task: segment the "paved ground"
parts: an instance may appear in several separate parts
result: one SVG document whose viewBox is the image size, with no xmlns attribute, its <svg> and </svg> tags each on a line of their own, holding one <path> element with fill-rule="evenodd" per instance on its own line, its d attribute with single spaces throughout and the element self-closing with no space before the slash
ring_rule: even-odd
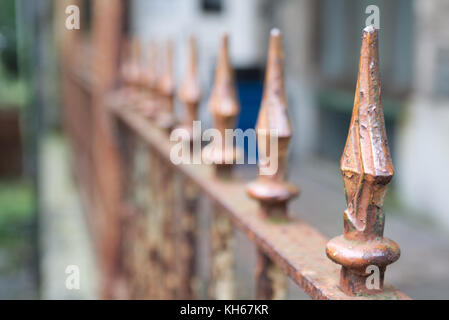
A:
<svg viewBox="0 0 449 320">
<path fill-rule="evenodd" d="M 51 140 L 46 146 L 43 163 L 44 216 L 41 226 L 42 244 L 45 251 L 42 257 L 43 280 L 42 297 L 50 299 L 96 298 L 96 276 L 94 258 L 89 242 L 87 231 L 77 196 L 70 179 L 68 158 L 65 146 L 58 140 Z M 390 205 L 385 208 L 387 214 L 385 235 L 397 241 L 401 247 L 402 253 L 400 260 L 389 268 L 386 275 L 387 281 L 393 284 L 413 298 L 424 299 L 449 299 L 449 235 L 423 219 L 404 213 Z M 331 164 L 314 159 L 313 161 L 300 161 L 290 164 L 292 181 L 301 188 L 301 197 L 292 203 L 291 212 L 297 217 L 317 226 L 328 238 L 341 234 L 343 229 L 342 220 L 345 203 L 341 178 L 337 165 Z M 253 298 L 253 272 L 255 256 L 254 248 L 244 235 L 236 231 L 236 240 L 239 244 L 236 250 L 237 290 L 237 298 Z M 81 291 L 70 291 L 65 288 L 65 267 L 72 264 L 79 265 L 81 272 Z M 200 273 L 207 282 L 208 262 L 207 255 L 209 243 L 207 229 L 203 228 L 200 237 Z M 291 299 L 308 299 L 292 282 L 289 289 Z M 200 215 L 202 225 L 207 226 L 210 210 L 207 202 L 203 201 L 203 209 Z M 242 170 L 239 174 L 250 175 L 255 174 L 254 168 Z M 206 293 L 204 281 L 201 292 Z"/>
<path fill-rule="evenodd" d="M 70 168 L 70 160 L 68 156 L 67 147 L 62 139 L 54 137 L 47 140 L 43 147 L 41 163 L 41 177 L 42 207 L 40 227 L 40 242 L 42 250 L 41 261 L 42 278 L 41 299 L 95 299 L 97 295 L 97 288 L 95 260 L 90 243 L 89 235 L 78 196 L 71 179 Z M 79 267 L 80 283 L 80 289 L 69 290 L 66 286 L 66 279 L 74 273 L 66 274 L 66 268 L 71 265 Z"/>
</svg>

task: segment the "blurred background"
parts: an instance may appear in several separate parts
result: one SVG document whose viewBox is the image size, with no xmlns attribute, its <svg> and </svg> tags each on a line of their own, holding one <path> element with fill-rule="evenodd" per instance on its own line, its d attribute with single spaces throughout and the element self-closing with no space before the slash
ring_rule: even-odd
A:
<svg viewBox="0 0 449 320">
<path fill-rule="evenodd" d="M 385 208 L 387 218 L 385 235 L 399 243 L 402 251 L 401 259 L 389 268 L 386 279 L 413 298 L 449 298 L 449 212 L 447 207 L 449 168 L 449 2 L 445 0 L 277 0 L 124 0 L 120 20 L 109 22 L 112 34 L 116 29 L 140 40 L 145 47 L 151 40 L 161 44 L 168 39 L 174 40 L 176 85 L 180 84 L 186 68 L 188 36 L 194 34 L 198 42 L 200 80 L 204 96 L 200 109 L 200 117 L 206 125 L 212 125 L 206 101 L 211 91 L 221 32 L 228 31 L 230 36 L 230 55 L 236 74 L 239 99 L 242 106 L 238 126 L 243 129 L 254 127 L 261 99 L 269 30 L 275 26 L 283 32 L 286 61 L 286 80 L 290 113 L 294 130 L 290 161 L 290 178 L 302 191 L 300 198 L 292 203 L 291 210 L 298 217 L 314 225 L 328 237 L 341 234 L 345 202 L 339 162 L 346 138 L 354 99 L 362 30 L 370 14 L 365 11 L 370 4 L 380 8 L 380 58 L 384 113 L 396 173 L 388 192 Z M 103 39 L 92 34 L 96 21 L 109 13 L 95 10 L 97 0 L 60 1 L 42 0 L 1 0 L 0 6 L 0 298 L 21 299 L 99 298 L 99 269 L 92 238 L 85 216 L 84 191 L 73 179 L 74 150 L 66 134 L 67 101 L 64 97 L 64 75 L 70 68 L 82 78 L 86 69 L 95 77 L 103 71 L 95 62 L 96 50 Z M 252 279 L 254 250 L 244 236 L 236 233 L 237 241 L 243 244 L 237 249 L 237 275 L 242 279 Z M 80 290 L 70 291 L 65 288 L 66 265 L 79 265 L 82 273 Z M 81 23 L 79 31 L 70 31 L 65 28 L 66 7 L 72 3 L 80 7 Z M 239 282 L 238 298 L 251 298 L 253 283 L 244 280 Z M 83 45 L 75 50 L 66 46 L 66 39 L 77 36 Z M 290 289 L 290 298 L 305 298 L 293 284 Z M 70 55 L 79 65 L 66 65 L 64 55 Z M 92 82 L 85 80 L 87 93 Z"/>
</svg>

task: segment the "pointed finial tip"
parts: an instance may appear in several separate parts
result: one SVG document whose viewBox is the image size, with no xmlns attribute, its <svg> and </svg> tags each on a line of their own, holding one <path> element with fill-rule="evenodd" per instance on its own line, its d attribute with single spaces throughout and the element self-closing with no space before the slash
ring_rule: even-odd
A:
<svg viewBox="0 0 449 320">
<path fill-rule="evenodd" d="M 272 37 L 273 36 L 279 36 L 281 35 L 281 31 L 277 28 L 273 28 L 270 33 Z"/>
<path fill-rule="evenodd" d="M 226 43 L 227 44 L 229 37 L 229 36 L 228 32 L 223 32 L 222 35 L 221 39 L 222 43 Z"/>
<path fill-rule="evenodd" d="M 282 34 L 280 30 L 276 28 L 275 28 L 271 30 L 270 35 L 269 48 L 269 52 L 273 52 L 271 53 L 277 55 L 279 54 L 282 54 L 283 50 L 282 45 Z"/>
<path fill-rule="evenodd" d="M 374 25 L 370 25 L 366 26 L 363 30 L 364 33 L 373 33 L 377 32 L 377 30 Z"/>
</svg>

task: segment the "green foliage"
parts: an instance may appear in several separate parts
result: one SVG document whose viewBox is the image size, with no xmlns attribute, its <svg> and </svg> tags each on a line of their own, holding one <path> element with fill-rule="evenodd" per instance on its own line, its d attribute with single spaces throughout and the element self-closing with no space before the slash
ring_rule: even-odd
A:
<svg viewBox="0 0 449 320">
<path fill-rule="evenodd" d="M 18 67 L 16 28 L 15 0 L 2 0 L 0 3 L 0 107 L 20 107 L 26 105 L 28 96 L 28 89 L 25 82 L 18 75 Z"/>
<path fill-rule="evenodd" d="M 22 181 L 14 181 L 12 182 L 0 182 L 0 238 L 13 224 L 25 224 L 29 223 L 32 217 L 34 202 L 32 189 L 29 183 Z"/>
<path fill-rule="evenodd" d="M 15 25 L 15 1 L 17 0 L 2 0 L 0 3 L 0 17 L 1 25 L 4 25 L 10 27 L 14 27 Z"/>
<path fill-rule="evenodd" d="M 15 0 L 2 0 L 0 3 L 0 62 L 11 76 L 17 77 L 18 73 L 17 43 L 16 29 L 16 25 Z"/>
<path fill-rule="evenodd" d="M 32 220 L 34 209 L 34 203 L 32 189 L 29 183 L 22 181 L 16 181 L 6 182 L 4 181 L 0 183 L 0 252 L 4 258 L 0 265 L 0 275 L 5 276 L 16 273 L 18 269 L 23 268 L 24 265 L 29 264 L 29 260 L 32 256 Z"/>
<path fill-rule="evenodd" d="M 16 77 L 11 76 L 5 69 L 0 60 L 0 107 L 21 107 L 26 105 L 29 94 L 28 89 L 26 83 L 23 79 Z"/>
</svg>

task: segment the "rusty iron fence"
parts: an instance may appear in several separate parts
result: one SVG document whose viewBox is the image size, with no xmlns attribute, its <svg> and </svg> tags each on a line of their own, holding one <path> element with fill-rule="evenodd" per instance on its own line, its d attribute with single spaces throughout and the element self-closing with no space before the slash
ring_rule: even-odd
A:
<svg viewBox="0 0 449 320">
<path fill-rule="evenodd" d="M 123 18 L 119 1 L 95 1 L 94 9 L 110 17 L 93 20 L 93 42 L 87 46 L 78 34 L 67 37 L 63 54 L 64 72 L 65 125 L 73 150 L 74 174 L 80 188 L 96 245 L 102 277 L 103 298 L 148 299 L 197 299 L 198 212 L 200 199 L 207 198 L 212 202 L 210 237 L 210 279 L 208 297 L 214 299 L 231 299 L 235 297 L 234 253 L 234 228 L 241 230 L 257 248 L 256 299 L 282 299 L 286 297 L 287 276 L 313 299 L 409 299 L 406 295 L 383 281 L 386 267 L 398 259 L 400 252 L 397 243 L 383 237 L 384 223 L 383 202 L 388 184 L 394 173 L 384 126 L 378 58 L 378 32 L 372 27 L 364 28 L 354 108 L 347 141 L 341 161 L 347 205 L 344 215 L 344 234 L 329 241 L 315 228 L 288 214 L 288 202 L 299 194 L 299 189 L 287 181 L 287 155 L 292 132 L 284 84 L 284 61 L 281 32 L 276 30 L 271 31 L 263 97 L 257 124 L 258 142 L 270 140 L 270 128 L 278 131 L 278 169 L 275 173 L 256 177 L 251 182 L 233 177 L 233 164 L 241 151 L 213 141 L 201 151 L 194 147 L 199 136 L 192 130 L 192 122 L 198 119 L 198 106 L 203 97 L 198 80 L 196 43 L 193 37 L 189 39 L 189 55 L 185 78 L 177 92 L 173 76 L 173 42 L 167 41 L 162 47 L 153 43 L 148 51 L 142 48 L 137 40 L 131 42 L 120 36 L 106 36 L 114 29 L 121 34 L 116 22 Z M 228 54 L 228 35 L 223 35 L 221 42 L 214 84 L 208 103 L 216 127 L 221 132 L 234 128 L 240 109 L 237 97 L 232 67 Z M 175 164 L 169 159 L 173 144 L 168 137 L 174 128 L 184 128 L 188 133 L 182 142 L 194 158 L 199 153 L 212 164 Z M 373 266 L 379 270 L 379 287 L 367 285 Z M 175 114 L 174 105 L 176 98 L 185 107 L 181 121 Z M 266 170 L 267 161 L 259 161 L 259 172 Z M 147 63 L 141 64 L 145 54 Z"/>
</svg>

